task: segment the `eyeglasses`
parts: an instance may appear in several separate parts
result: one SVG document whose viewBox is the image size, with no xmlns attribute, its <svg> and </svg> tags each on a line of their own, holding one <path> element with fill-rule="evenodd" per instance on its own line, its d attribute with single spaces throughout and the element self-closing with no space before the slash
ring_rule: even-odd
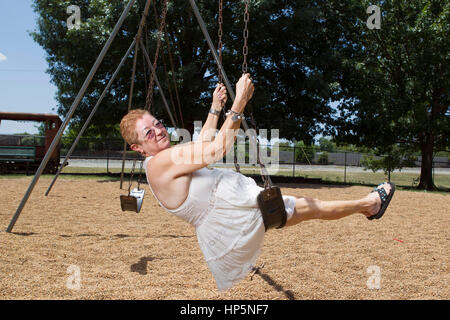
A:
<svg viewBox="0 0 450 320">
<path fill-rule="evenodd" d="M 148 130 L 147 131 L 145 134 L 145 138 L 151 139 L 152 140 L 156 135 L 154 127 L 155 128 L 161 129 L 164 128 L 164 125 L 162 120 L 156 120 L 153 127 Z"/>
</svg>

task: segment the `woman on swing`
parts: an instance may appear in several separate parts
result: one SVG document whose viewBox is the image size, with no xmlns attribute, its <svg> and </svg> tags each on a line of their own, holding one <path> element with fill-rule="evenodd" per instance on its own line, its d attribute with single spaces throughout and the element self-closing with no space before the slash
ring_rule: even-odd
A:
<svg viewBox="0 0 450 320">
<path fill-rule="evenodd" d="M 243 74 L 236 85 L 236 98 L 219 132 L 215 135 L 219 116 L 227 97 L 225 86 L 218 85 L 213 94 L 213 102 L 206 121 L 196 141 L 182 144 L 171 147 L 169 135 L 163 125 L 145 110 L 132 110 L 122 120 L 120 125 L 123 138 L 129 143 L 132 150 L 139 152 L 146 157 L 144 165 L 149 186 L 154 196 L 165 210 L 183 219 L 195 227 L 199 244 L 208 265 L 216 281 L 219 290 L 225 290 L 246 276 L 252 269 L 262 247 L 265 230 L 262 215 L 257 203 L 257 196 L 263 188 L 259 187 L 254 180 L 234 171 L 223 169 L 208 169 L 207 166 L 222 159 L 233 146 L 245 106 L 253 95 L 254 87 L 249 74 Z M 350 201 L 322 201 L 315 199 L 283 195 L 287 219 L 285 226 L 292 226 L 306 220 L 314 219 L 333 220 L 359 213 L 371 219 L 382 216 L 394 192 L 393 184 L 383 183 L 364 198 Z"/>
</svg>

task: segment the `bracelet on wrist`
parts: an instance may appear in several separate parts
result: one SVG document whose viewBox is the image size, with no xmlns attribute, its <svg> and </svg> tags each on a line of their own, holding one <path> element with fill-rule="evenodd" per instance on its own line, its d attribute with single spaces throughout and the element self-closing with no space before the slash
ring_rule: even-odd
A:
<svg viewBox="0 0 450 320">
<path fill-rule="evenodd" d="M 213 108 L 210 108 L 209 113 L 211 113 L 211 114 L 219 116 L 221 112 L 221 110 L 217 110 Z"/>
<path fill-rule="evenodd" d="M 225 115 L 228 116 L 231 114 L 233 115 L 232 118 L 232 119 L 235 123 L 236 121 L 244 119 L 244 114 L 242 113 L 238 113 L 230 109 Z"/>
</svg>

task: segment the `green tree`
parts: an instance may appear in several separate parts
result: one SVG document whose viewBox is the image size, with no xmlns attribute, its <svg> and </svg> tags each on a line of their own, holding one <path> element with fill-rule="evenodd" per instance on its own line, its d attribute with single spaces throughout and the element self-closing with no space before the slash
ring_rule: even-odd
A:
<svg viewBox="0 0 450 320">
<path fill-rule="evenodd" d="M 381 1 L 379 5 L 382 13 L 381 29 L 368 29 L 366 22 L 366 8 L 370 5 L 369 1 L 330 1 L 328 5 L 344 14 L 351 9 L 357 14 L 354 18 L 341 20 L 343 44 L 336 48 L 341 57 L 342 77 L 339 82 L 340 94 L 340 102 L 330 131 L 337 140 L 373 149 L 376 154 L 394 154 L 396 149 L 411 153 L 421 151 L 421 173 L 418 188 L 433 190 L 432 159 L 435 152 L 448 148 L 450 123 L 449 119 L 450 43 L 450 2 L 429 0 L 397 1 Z"/>
<path fill-rule="evenodd" d="M 334 31 L 334 22 L 339 18 L 335 15 L 328 24 L 324 22 L 330 11 L 326 5 L 327 1 L 261 0 L 252 0 L 250 6 L 248 70 L 255 81 L 256 89 L 249 112 L 253 112 L 260 128 L 280 128 L 280 136 L 304 141 L 310 144 L 316 134 L 324 130 L 320 125 L 328 120 L 332 111 L 328 102 L 335 100 L 336 82 L 339 78 L 338 65 L 333 51 L 334 43 L 338 43 L 340 34 Z M 38 28 L 30 35 L 47 51 L 48 72 L 57 88 L 58 114 L 65 116 L 92 65 L 122 12 L 126 2 L 122 0 L 73 0 L 34 0 L 34 9 L 38 16 Z M 178 123 L 193 132 L 193 121 L 206 118 L 212 91 L 217 81 L 217 68 L 188 1 L 170 1 L 166 23 L 167 29 L 162 46 L 157 70 L 160 81 L 169 100 L 168 82 L 175 76 L 182 107 L 182 118 L 177 107 L 172 107 L 173 114 L 178 118 Z M 97 72 L 70 125 L 79 127 L 85 120 L 136 33 L 145 0 L 138 0 L 135 4 Z M 243 1 L 224 1 L 223 20 L 224 41 L 223 63 L 231 82 L 235 83 L 241 75 L 244 15 Z M 85 134 L 106 134 L 110 129 L 106 124 L 117 124 L 126 112 L 132 65 L 132 59 L 128 59 L 92 121 L 92 125 Z M 202 16 L 213 39 L 217 43 L 218 2 L 212 1 L 197 1 Z M 155 18 L 155 12 L 160 13 L 162 1 L 153 1 L 157 11 L 152 7 L 147 20 L 146 41 L 152 60 L 155 52 L 158 25 Z M 133 108 L 144 106 L 146 83 L 143 60 L 140 56 L 137 61 L 137 70 Z M 68 16 L 66 9 L 69 4 L 80 6 L 81 12 L 81 29 L 68 30 L 66 23 Z M 169 120 L 157 90 L 155 90 L 155 102 L 152 111 L 156 116 Z M 172 54 L 173 72 L 168 52 L 169 46 Z"/>
<path fill-rule="evenodd" d="M 403 149 L 396 147 L 394 147 L 388 155 L 382 156 L 376 156 L 373 152 L 368 154 L 364 154 L 361 160 L 362 166 L 375 172 L 379 170 L 383 170 L 388 176 L 389 182 L 391 172 L 397 169 L 400 170 L 405 167 L 410 167 L 414 166 L 415 157 Z"/>
<path fill-rule="evenodd" d="M 310 145 L 311 146 L 305 145 L 304 141 L 294 142 L 295 146 L 295 161 L 302 162 L 300 163 L 312 164 L 314 159 L 315 153 L 315 151 L 314 146 Z"/>
<path fill-rule="evenodd" d="M 59 103 L 57 113 L 65 116 L 84 80 L 128 1 L 117 0 L 65 1 L 34 0 L 34 9 L 38 16 L 38 28 L 31 34 L 34 40 L 47 51 L 48 72 L 58 89 L 56 98 Z M 203 93 L 210 91 L 210 80 L 214 75 L 205 75 L 208 69 L 214 70 L 213 60 L 208 57 L 208 49 L 188 2 L 177 2 L 171 1 L 168 6 L 166 39 L 170 40 L 176 82 L 182 102 L 183 116 L 188 128 L 193 130 L 193 120 L 200 115 L 205 116 L 209 107 L 206 102 L 209 97 Z M 140 0 L 135 3 L 97 72 L 77 110 L 70 125 L 80 128 L 88 116 L 122 57 L 131 43 L 137 31 L 146 0 Z M 86 135 L 104 135 L 113 130 L 110 126 L 118 123 L 127 109 L 133 58 L 129 58 L 122 68 L 91 122 L 92 126 L 87 130 Z M 132 108 L 143 108 L 145 104 L 146 91 L 149 79 L 148 68 L 140 51 L 137 61 L 137 69 Z M 149 54 L 153 61 L 155 55 L 157 32 L 159 26 L 156 22 L 156 16 L 160 17 L 162 1 L 152 1 L 156 6 L 151 6 L 144 34 L 144 41 L 147 45 Z M 171 101 L 168 95 L 167 83 L 173 79 L 168 56 L 168 47 L 163 39 L 157 67 L 158 75 L 167 99 Z M 78 5 L 81 10 L 81 28 L 68 30 L 66 23 L 68 16 L 66 10 L 69 5 Z M 151 110 L 158 118 L 162 118 L 170 123 L 160 96 L 155 88 L 153 105 Z M 214 22 L 214 13 L 216 9 L 209 2 L 200 6 L 209 26 Z M 178 110 L 171 106 L 175 118 L 180 122 Z"/>
<path fill-rule="evenodd" d="M 332 152 L 336 149 L 336 145 L 332 140 L 322 137 L 319 140 L 319 144 L 320 150 L 325 151 Z"/>
</svg>

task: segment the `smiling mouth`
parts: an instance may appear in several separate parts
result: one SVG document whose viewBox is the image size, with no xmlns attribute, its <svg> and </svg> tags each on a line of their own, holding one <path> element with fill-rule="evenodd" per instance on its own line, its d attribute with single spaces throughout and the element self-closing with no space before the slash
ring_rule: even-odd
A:
<svg viewBox="0 0 450 320">
<path fill-rule="evenodd" d="M 163 140 L 168 138 L 165 136 L 163 137 L 156 142 L 159 142 Z"/>
</svg>

